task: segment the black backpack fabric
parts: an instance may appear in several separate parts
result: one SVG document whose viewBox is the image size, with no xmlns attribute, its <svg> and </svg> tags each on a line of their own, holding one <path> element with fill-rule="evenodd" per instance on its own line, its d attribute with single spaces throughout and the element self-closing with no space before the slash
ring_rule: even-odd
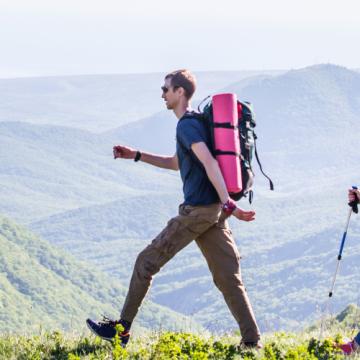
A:
<svg viewBox="0 0 360 360">
<path fill-rule="evenodd" d="M 254 180 L 254 172 L 252 166 L 253 155 L 255 155 L 256 160 L 263 175 L 269 180 L 270 190 L 274 190 L 274 186 L 272 181 L 264 172 L 261 165 L 256 147 L 256 141 L 257 137 L 254 130 L 256 126 L 255 117 L 250 103 L 237 101 L 240 106 L 238 106 L 239 114 L 238 129 L 239 133 L 241 154 L 235 154 L 240 156 L 240 160 L 242 177 L 242 188 L 241 192 L 229 194 L 232 199 L 236 201 L 248 196 L 250 204 L 253 199 L 253 192 L 252 188 Z M 209 97 L 201 102 L 198 108 L 198 112 L 189 112 L 185 114 L 185 117 L 193 117 L 198 119 L 201 121 L 205 121 L 210 130 L 211 136 L 211 143 L 212 147 L 210 150 L 214 157 L 224 153 L 214 148 L 214 132 L 213 130 L 215 125 L 213 119 L 212 104 L 210 100 L 201 110 L 201 104 L 205 102 Z"/>
</svg>

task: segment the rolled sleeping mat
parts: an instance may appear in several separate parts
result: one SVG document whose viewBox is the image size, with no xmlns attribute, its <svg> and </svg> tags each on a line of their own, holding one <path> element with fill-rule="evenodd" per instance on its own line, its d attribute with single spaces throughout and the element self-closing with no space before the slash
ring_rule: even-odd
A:
<svg viewBox="0 0 360 360">
<path fill-rule="evenodd" d="M 241 152 L 238 125 L 238 110 L 238 106 L 236 94 L 226 93 L 228 94 L 219 94 L 212 97 L 213 118 L 214 128 L 214 134 L 215 154 L 227 187 L 228 193 L 239 193 L 242 189 L 242 182 L 240 158 Z"/>
</svg>

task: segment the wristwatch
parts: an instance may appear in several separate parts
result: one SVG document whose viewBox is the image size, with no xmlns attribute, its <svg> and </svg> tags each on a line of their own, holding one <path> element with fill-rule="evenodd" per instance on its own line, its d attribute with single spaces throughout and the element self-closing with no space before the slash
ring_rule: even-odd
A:
<svg viewBox="0 0 360 360">
<path fill-rule="evenodd" d="M 136 155 L 135 156 L 134 161 L 137 162 L 141 159 L 141 155 L 142 155 L 140 151 L 137 151 Z"/>
<path fill-rule="evenodd" d="M 236 208 L 236 204 L 232 199 L 228 199 L 226 203 L 223 204 L 222 209 L 227 215 L 231 215 L 237 207 Z"/>
</svg>

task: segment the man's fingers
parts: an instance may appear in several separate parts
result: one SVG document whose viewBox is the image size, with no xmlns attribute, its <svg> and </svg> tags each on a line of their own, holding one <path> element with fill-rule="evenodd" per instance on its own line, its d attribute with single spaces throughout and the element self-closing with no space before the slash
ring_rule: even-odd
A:
<svg viewBox="0 0 360 360">
<path fill-rule="evenodd" d="M 255 214 L 248 214 L 244 217 L 249 221 L 256 219 L 255 218 Z"/>
<path fill-rule="evenodd" d="M 247 211 L 241 210 L 241 213 L 240 214 L 245 217 L 250 217 L 250 218 L 255 216 L 255 212 L 253 211 Z"/>
<path fill-rule="evenodd" d="M 113 153 L 115 158 L 122 157 L 123 152 L 122 151 L 121 146 L 114 146 L 113 149 Z"/>
<path fill-rule="evenodd" d="M 352 201 L 355 201 L 357 199 L 356 192 L 356 191 L 351 189 L 350 191 L 349 189 L 348 198 L 350 202 Z"/>
<path fill-rule="evenodd" d="M 238 219 L 240 219 L 240 220 L 248 222 L 254 221 L 256 219 L 253 217 L 242 217 Z"/>
<path fill-rule="evenodd" d="M 237 208 L 234 212 L 233 214 L 237 219 L 248 222 L 251 221 L 255 220 L 255 211 L 247 211 Z"/>
</svg>

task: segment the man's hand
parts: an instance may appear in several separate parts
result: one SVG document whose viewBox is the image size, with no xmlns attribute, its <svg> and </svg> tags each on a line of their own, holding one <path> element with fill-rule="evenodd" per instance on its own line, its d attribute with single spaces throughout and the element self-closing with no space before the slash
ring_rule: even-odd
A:
<svg viewBox="0 0 360 360">
<path fill-rule="evenodd" d="M 134 159 L 136 154 L 137 150 L 134 149 L 130 147 L 118 145 L 113 147 L 113 151 L 114 159 L 120 158 L 127 159 Z"/>
<path fill-rule="evenodd" d="M 348 196 L 349 202 L 352 202 L 356 200 L 358 203 L 360 200 L 360 190 L 356 189 L 349 189 L 348 192 Z"/>
<path fill-rule="evenodd" d="M 255 211 L 246 211 L 242 209 L 238 208 L 237 208 L 233 211 L 232 215 L 236 217 L 237 219 L 248 222 L 251 221 L 255 220 Z"/>
</svg>

